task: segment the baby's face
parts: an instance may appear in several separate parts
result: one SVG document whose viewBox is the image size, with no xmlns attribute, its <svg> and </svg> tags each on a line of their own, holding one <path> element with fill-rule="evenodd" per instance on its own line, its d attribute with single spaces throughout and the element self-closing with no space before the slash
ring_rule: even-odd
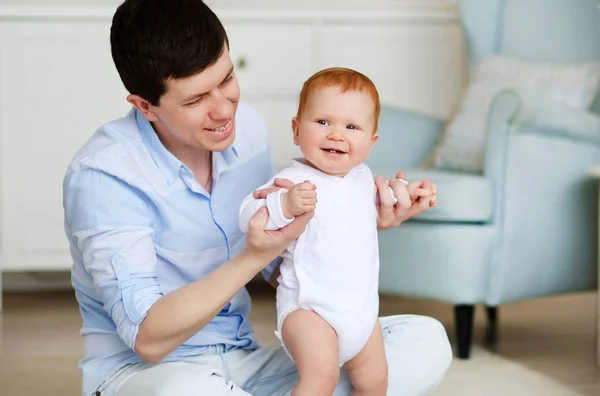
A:
<svg viewBox="0 0 600 396">
<path fill-rule="evenodd" d="M 336 87 L 325 87 L 313 92 L 307 99 L 304 111 L 299 120 L 295 117 L 292 122 L 294 137 L 294 143 L 299 146 L 303 154 L 311 165 L 328 174 L 343 177 L 354 167 L 364 162 L 377 139 L 377 135 L 373 132 L 374 124 L 374 103 L 368 94 L 357 91 L 350 91 L 343 93 Z"/>
</svg>

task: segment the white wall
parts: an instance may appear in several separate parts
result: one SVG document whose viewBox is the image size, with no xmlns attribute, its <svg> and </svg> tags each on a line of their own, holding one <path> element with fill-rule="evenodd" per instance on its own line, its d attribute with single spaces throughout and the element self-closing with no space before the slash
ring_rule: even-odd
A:
<svg viewBox="0 0 600 396">
<path fill-rule="evenodd" d="M 126 95 L 110 57 L 108 38 L 111 19 L 119 0 L 0 0 L 0 85 L 0 159 L 4 166 L 0 166 L 0 266 L 12 272 L 69 270 L 70 266 L 67 241 L 63 231 L 61 183 L 65 168 L 76 151 L 101 123 L 123 116 L 129 107 L 125 100 Z M 232 60 L 247 59 L 248 66 L 238 70 L 243 98 L 262 112 L 268 122 L 277 166 L 282 167 L 298 152 L 291 140 L 290 123 L 302 83 L 317 69 L 335 65 L 351 67 L 368 74 L 379 88 L 383 103 L 442 117 L 446 117 L 463 84 L 463 44 L 460 26 L 453 9 L 447 5 L 437 6 L 432 1 L 410 2 L 389 0 L 363 1 L 354 0 L 306 1 L 209 0 L 229 32 L 232 43 Z M 8 165 L 26 161 L 30 165 L 16 174 Z M 36 282 L 45 276 L 32 275 L 23 279 L 26 283 Z M 279 9 L 257 10 L 258 5 L 270 5 Z M 66 123 L 48 122 L 55 119 L 70 121 Z M 39 72 L 39 65 L 43 65 L 44 74 Z M 47 279 L 41 283 L 56 283 Z"/>
</svg>

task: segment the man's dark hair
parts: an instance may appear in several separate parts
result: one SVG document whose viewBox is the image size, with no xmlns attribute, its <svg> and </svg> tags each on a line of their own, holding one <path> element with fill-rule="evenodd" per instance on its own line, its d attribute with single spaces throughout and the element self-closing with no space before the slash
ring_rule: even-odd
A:
<svg viewBox="0 0 600 396">
<path fill-rule="evenodd" d="M 110 35 L 110 40 L 112 57 L 123 84 L 130 94 L 138 95 L 157 107 L 161 97 L 166 92 L 166 81 L 171 78 L 177 79 L 189 77 L 202 71 L 216 62 L 221 55 L 225 44 L 229 46 L 227 35 L 220 21 L 210 8 L 200 0 L 126 0 L 118 8 L 113 17 Z"/>
</svg>

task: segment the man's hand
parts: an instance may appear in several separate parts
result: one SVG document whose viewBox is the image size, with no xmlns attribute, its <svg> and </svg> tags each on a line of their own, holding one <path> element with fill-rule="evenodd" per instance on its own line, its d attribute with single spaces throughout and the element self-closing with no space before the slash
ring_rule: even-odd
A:
<svg viewBox="0 0 600 396">
<path fill-rule="evenodd" d="M 268 195 L 281 189 L 291 189 L 295 185 L 291 180 L 285 179 L 276 178 L 274 181 L 274 186 L 272 187 L 254 191 L 253 196 L 256 199 L 265 199 Z"/>
<path fill-rule="evenodd" d="M 395 206 L 388 185 L 383 177 L 378 176 L 375 181 L 379 196 L 380 203 L 378 206 L 378 219 L 377 217 L 378 230 L 383 230 L 398 226 L 403 222 L 421 213 L 430 207 L 435 206 L 436 190 L 436 185 L 429 180 L 425 180 L 421 182 L 412 183 L 406 186 L 398 179 L 405 179 L 405 175 L 401 172 L 396 175 L 396 178 L 389 181 L 389 185 L 393 190 L 395 196 L 399 197 L 406 195 L 407 189 L 411 200 L 410 206 L 407 206 L 400 201 Z"/>
<path fill-rule="evenodd" d="M 261 207 L 251 219 L 249 225 L 249 230 L 246 236 L 247 242 L 246 251 L 251 255 L 261 259 L 265 266 L 279 256 L 287 246 L 298 238 L 304 231 L 308 223 L 314 214 L 314 211 L 309 212 L 299 215 L 288 225 L 276 231 L 265 231 L 264 229 L 268 220 L 268 211 L 266 207 Z"/>
<path fill-rule="evenodd" d="M 316 186 L 308 181 L 298 184 L 289 189 L 285 194 L 281 194 L 283 213 L 286 218 L 290 219 L 305 213 L 314 211 L 316 207 L 317 199 Z"/>
</svg>

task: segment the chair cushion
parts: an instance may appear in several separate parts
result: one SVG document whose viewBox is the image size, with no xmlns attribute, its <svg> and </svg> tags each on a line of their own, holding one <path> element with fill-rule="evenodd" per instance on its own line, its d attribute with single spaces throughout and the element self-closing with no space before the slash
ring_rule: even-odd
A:
<svg viewBox="0 0 600 396">
<path fill-rule="evenodd" d="M 579 109 L 590 109 L 600 89 L 600 62 L 591 62 L 572 64 L 559 64 L 539 62 L 522 61 L 497 55 L 493 55 L 485 58 L 474 70 L 457 112 L 445 127 L 439 143 L 432 153 L 433 165 L 436 169 L 440 169 L 481 174 L 485 160 L 485 144 L 487 132 L 487 117 L 491 102 L 500 91 L 510 88 L 531 90 L 536 91 L 568 106 Z"/>
<path fill-rule="evenodd" d="M 425 169 L 413 169 L 405 172 L 406 176 L 409 181 L 429 179 L 436 184 L 437 190 L 436 206 L 427 210 L 419 215 L 414 217 L 411 221 L 457 222 L 472 223 L 481 223 L 491 221 L 494 209 L 492 181 L 482 176 L 445 171 Z M 382 173 L 381 175 L 388 177 L 393 175 Z"/>
</svg>

